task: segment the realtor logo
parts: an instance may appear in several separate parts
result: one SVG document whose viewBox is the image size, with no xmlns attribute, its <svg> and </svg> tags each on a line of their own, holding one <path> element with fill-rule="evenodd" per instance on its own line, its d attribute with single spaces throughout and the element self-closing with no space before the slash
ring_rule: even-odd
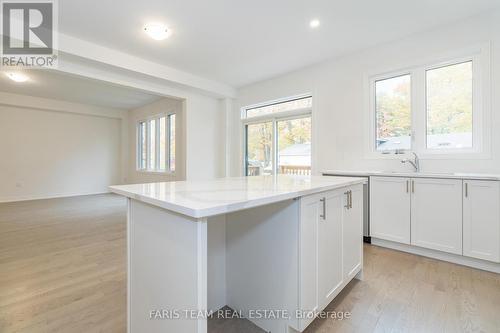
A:
<svg viewBox="0 0 500 333">
<path fill-rule="evenodd" d="M 2 1 L 1 7 L 2 11 L 2 54 L 1 65 L 9 67 L 55 67 L 57 58 L 55 44 L 56 40 L 55 35 L 57 19 L 55 4 L 55 0 L 35 1 L 12 1 Z"/>
</svg>

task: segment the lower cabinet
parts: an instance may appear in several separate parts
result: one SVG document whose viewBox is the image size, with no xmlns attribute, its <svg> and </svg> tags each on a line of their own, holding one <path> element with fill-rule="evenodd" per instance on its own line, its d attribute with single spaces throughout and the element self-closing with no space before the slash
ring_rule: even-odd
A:
<svg viewBox="0 0 500 333">
<path fill-rule="evenodd" d="M 500 262 L 500 182 L 493 180 L 471 180 L 426 178 L 382 177 L 370 177 L 370 224 L 372 237 L 401 243 L 494 262 Z"/>
<path fill-rule="evenodd" d="M 378 238 L 406 244 L 410 244 L 410 201 L 411 197 L 410 190 L 410 180 L 406 178 L 396 177 L 370 177 L 370 236 Z"/>
<path fill-rule="evenodd" d="M 418 246 L 460 255 L 462 254 L 462 180 L 449 179 L 417 178 L 411 180 L 411 244 Z"/>
<path fill-rule="evenodd" d="M 500 182 L 496 181 L 489 181 L 467 180 L 464 181 L 463 200 L 463 255 L 466 256 L 496 262 L 500 262 Z"/>
<path fill-rule="evenodd" d="M 343 191 L 331 191 L 325 193 L 320 200 L 320 214 L 318 226 L 318 285 L 319 305 L 321 309 L 327 306 L 338 293 L 343 281 L 342 260 L 342 255 L 343 251 L 342 242 L 343 203 L 347 200 Z"/>
<path fill-rule="evenodd" d="M 318 265 L 319 267 L 318 252 L 319 224 L 320 220 L 320 202 L 321 198 L 317 195 L 312 195 L 301 198 L 300 211 L 299 236 L 300 234 L 299 273 L 300 286 L 299 291 L 299 304 L 301 311 L 308 312 L 306 311 L 314 312 L 319 311 L 318 276 Z M 314 317 L 304 317 L 299 320 L 299 331 L 303 331 L 314 319 Z"/>
<path fill-rule="evenodd" d="M 343 241 L 343 274 L 344 280 L 349 280 L 353 278 L 362 267 L 363 249 L 363 243 L 359 236 L 363 234 L 363 187 L 357 186 L 350 189 L 351 193 L 349 194 L 350 198 L 350 203 L 348 207 L 344 206 L 343 211 L 344 212 L 342 229 Z"/>
<path fill-rule="evenodd" d="M 300 308 L 306 312 L 318 312 L 324 309 L 338 294 L 341 290 L 359 271 L 362 267 L 362 249 L 363 235 L 362 231 L 363 215 L 363 193 L 362 184 L 347 188 L 329 191 L 301 198 L 300 247 Z M 310 316 L 299 321 L 299 330 L 303 330 L 314 320 L 314 316 Z"/>
</svg>

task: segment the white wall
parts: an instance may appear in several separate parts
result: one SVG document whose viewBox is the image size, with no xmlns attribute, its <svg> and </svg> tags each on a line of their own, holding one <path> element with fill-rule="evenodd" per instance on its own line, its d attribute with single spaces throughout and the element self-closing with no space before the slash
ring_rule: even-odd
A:
<svg viewBox="0 0 500 333">
<path fill-rule="evenodd" d="M 342 169 L 363 170 L 367 169 L 394 170 L 406 170 L 408 166 L 401 165 L 399 160 L 371 159 L 367 157 L 365 144 L 367 133 L 365 124 L 368 111 L 366 105 L 367 91 L 364 80 L 367 74 L 386 70 L 402 68 L 415 64 L 421 64 L 422 60 L 445 54 L 451 51 L 491 42 L 491 78 L 492 86 L 491 117 L 492 137 L 491 158 L 486 160 L 470 159 L 453 160 L 445 159 L 422 160 L 423 171 L 444 172 L 448 171 L 493 172 L 500 173 L 500 90 L 500 12 L 495 12 L 466 20 L 435 30 L 417 34 L 402 40 L 368 49 L 337 59 L 332 60 L 272 79 L 241 88 L 237 93 L 232 115 L 233 127 L 239 129 L 229 136 L 229 140 L 238 142 L 231 150 L 231 175 L 241 174 L 242 170 L 242 137 L 239 116 L 241 107 L 261 102 L 311 92 L 313 96 L 313 172 L 317 173 L 327 169 Z"/>
<path fill-rule="evenodd" d="M 185 91 L 182 99 L 167 98 L 131 111 L 99 107 L 56 100 L 0 92 L 0 168 L 0 202 L 79 195 L 108 192 L 108 186 L 113 184 L 215 178 L 225 176 L 225 107 L 218 98 Z M 177 162 L 175 175 L 143 173 L 137 172 L 135 167 L 136 145 L 136 120 L 170 110 L 178 111 L 177 124 Z"/>
<path fill-rule="evenodd" d="M 220 101 L 216 98 L 195 94 L 190 94 L 186 99 L 186 177 L 188 180 L 209 179 L 223 177 L 225 170 L 225 113 Z"/>
<path fill-rule="evenodd" d="M 107 186 L 121 182 L 122 160 L 121 143 L 122 139 L 121 128 L 123 120 L 121 111 L 53 100 L 12 94 L 0 93 L 0 202 L 107 192 Z"/>
</svg>

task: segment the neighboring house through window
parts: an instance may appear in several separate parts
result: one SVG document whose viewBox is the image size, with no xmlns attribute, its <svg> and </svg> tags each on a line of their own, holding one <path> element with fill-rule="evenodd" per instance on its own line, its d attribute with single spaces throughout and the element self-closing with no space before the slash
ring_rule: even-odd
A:
<svg viewBox="0 0 500 333">
<path fill-rule="evenodd" d="M 311 175 L 311 153 L 312 97 L 308 95 L 247 107 L 242 110 L 242 120 L 244 127 L 244 162 L 245 176 L 284 174 L 290 174 Z"/>
</svg>

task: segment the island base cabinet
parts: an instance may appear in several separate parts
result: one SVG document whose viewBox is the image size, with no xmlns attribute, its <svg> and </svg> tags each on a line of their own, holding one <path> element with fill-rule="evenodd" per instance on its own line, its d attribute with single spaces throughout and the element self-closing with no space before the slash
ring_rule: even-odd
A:
<svg viewBox="0 0 500 333">
<path fill-rule="evenodd" d="M 300 308 L 303 313 L 317 313 L 323 310 L 340 292 L 345 286 L 362 268 L 362 252 L 363 194 L 362 185 L 358 185 L 343 189 L 336 190 L 305 197 L 301 199 L 300 244 L 300 259 L 299 264 L 300 274 Z M 309 315 L 299 320 L 298 330 L 302 331 L 314 320 L 314 316 Z"/>
<path fill-rule="evenodd" d="M 323 209 L 323 206 L 320 207 L 320 200 L 323 198 L 316 195 L 312 195 L 301 198 L 300 211 L 300 222 L 299 226 L 300 242 L 299 272 L 300 280 L 299 296 L 300 302 L 300 310 L 304 312 L 315 312 L 319 311 L 318 277 L 318 268 L 319 264 L 318 251 L 319 226 L 320 216 L 320 208 Z M 297 330 L 302 331 L 315 319 L 312 315 L 299 320 Z"/>
<path fill-rule="evenodd" d="M 363 233 L 363 188 L 358 186 L 351 188 L 347 193 L 347 205 L 344 206 L 343 212 L 344 212 L 342 229 L 343 239 L 343 269 L 344 279 L 350 280 L 361 270 L 363 262 L 363 243 L 360 239 L 360 237 Z"/>
<path fill-rule="evenodd" d="M 128 199 L 127 241 L 128 249 L 128 276 L 127 297 L 129 333 L 152 332 L 173 332 L 206 333 L 208 326 L 207 315 L 227 305 L 265 331 L 281 333 L 298 331 L 302 332 L 362 268 L 362 183 L 248 209 L 215 216 L 193 218 L 133 199 Z M 269 317 L 262 316 L 262 311 L 273 312 Z"/>
<path fill-rule="evenodd" d="M 463 200 L 463 255 L 466 256 L 496 262 L 500 262 L 500 182 L 496 181 L 488 181 L 468 180 L 464 181 Z"/>
<path fill-rule="evenodd" d="M 128 290 L 127 294 L 128 316 L 128 333 L 134 333 L 195 332 L 206 333 L 206 319 L 201 317 L 192 319 L 166 320 L 159 316 L 165 310 L 181 311 L 187 309 L 198 311 L 203 311 L 207 309 L 207 242 L 207 223 L 206 219 L 199 221 L 152 206 L 136 200 L 128 199 L 128 221 L 127 225 L 128 249 Z"/>
<path fill-rule="evenodd" d="M 319 306 L 322 309 L 328 305 L 338 293 L 343 281 L 342 262 L 342 213 L 342 203 L 345 197 L 342 191 L 332 191 L 326 193 L 320 201 L 322 206 L 318 230 L 318 284 Z"/>
</svg>

